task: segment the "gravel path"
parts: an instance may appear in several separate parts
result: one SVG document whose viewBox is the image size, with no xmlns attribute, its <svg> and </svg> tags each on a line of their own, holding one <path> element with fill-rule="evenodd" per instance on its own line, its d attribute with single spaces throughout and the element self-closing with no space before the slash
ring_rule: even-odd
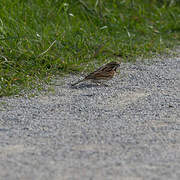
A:
<svg viewBox="0 0 180 180">
<path fill-rule="evenodd" d="M 169 180 L 180 179 L 180 57 L 172 58 L 156 59 L 152 61 L 121 64 L 120 73 L 109 83 L 113 87 L 96 86 L 85 83 L 75 88 L 69 87 L 68 83 L 79 78 L 74 76 L 60 79 L 56 82 L 62 85 L 55 87 L 55 92 L 37 96 L 32 98 L 20 97 L 0 98 L 0 180 L 51 180 L 110 180 L 114 179 L 123 180 L 146 180 L 150 179 L 155 180 Z M 66 78 L 67 84 L 63 83 Z"/>
</svg>

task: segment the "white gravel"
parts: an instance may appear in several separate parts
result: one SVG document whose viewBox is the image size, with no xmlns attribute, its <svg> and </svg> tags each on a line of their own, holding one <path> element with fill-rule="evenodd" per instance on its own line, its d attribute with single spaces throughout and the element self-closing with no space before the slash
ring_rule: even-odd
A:
<svg viewBox="0 0 180 180">
<path fill-rule="evenodd" d="M 121 64 L 120 73 L 109 83 L 110 87 L 92 85 L 85 82 L 75 88 L 70 87 L 69 83 L 78 79 L 78 77 L 73 76 L 66 78 L 59 77 L 56 83 L 62 85 L 54 87 L 55 93 L 41 94 L 33 98 L 17 97 L 5 97 L 0 99 L 0 179 L 3 180 L 59 180 L 63 179 L 68 180 L 110 180 L 114 179 L 123 180 L 141 180 L 145 179 L 158 180 L 180 180 L 180 57 L 173 58 L 155 59 L 150 61 Z"/>
</svg>

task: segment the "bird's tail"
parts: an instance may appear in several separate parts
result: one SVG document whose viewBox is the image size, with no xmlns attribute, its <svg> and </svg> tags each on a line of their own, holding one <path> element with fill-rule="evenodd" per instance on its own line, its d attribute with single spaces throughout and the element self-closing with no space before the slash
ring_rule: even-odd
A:
<svg viewBox="0 0 180 180">
<path fill-rule="evenodd" d="M 84 79 L 80 80 L 70 85 L 73 86 L 74 86 L 84 81 Z"/>
</svg>

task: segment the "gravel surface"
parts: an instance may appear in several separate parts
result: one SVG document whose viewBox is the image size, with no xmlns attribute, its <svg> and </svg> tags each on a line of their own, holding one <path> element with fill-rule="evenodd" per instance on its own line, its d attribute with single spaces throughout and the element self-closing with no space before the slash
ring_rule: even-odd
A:
<svg viewBox="0 0 180 180">
<path fill-rule="evenodd" d="M 76 81 L 79 77 L 74 76 L 63 78 L 61 77 L 54 82 L 61 85 L 53 87 L 56 89 L 53 93 L 40 94 L 34 98 L 22 97 L 5 97 L 0 99 L 0 180 L 51 180 L 110 180 L 114 179 L 123 180 L 146 180 L 150 179 L 155 180 L 169 180 L 180 179 L 180 57 L 173 58 L 155 59 L 150 61 L 131 63 L 123 63 L 118 74 L 113 80 L 109 82 L 110 87 L 91 85 L 93 84 L 85 83 L 73 88 L 68 85 L 71 81 Z"/>
</svg>

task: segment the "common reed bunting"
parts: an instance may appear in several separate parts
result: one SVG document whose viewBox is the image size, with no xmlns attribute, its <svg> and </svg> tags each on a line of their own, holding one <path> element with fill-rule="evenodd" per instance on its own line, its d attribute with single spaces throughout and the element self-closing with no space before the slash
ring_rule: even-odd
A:
<svg viewBox="0 0 180 180">
<path fill-rule="evenodd" d="M 90 80 L 91 81 L 97 84 L 102 83 L 102 81 L 107 81 L 113 78 L 115 74 L 117 69 L 120 65 L 119 63 L 112 61 L 114 62 L 111 62 L 101 67 L 95 71 L 86 76 L 84 79 L 80 80 L 77 82 L 72 84 L 72 86 L 74 86 L 82 82 Z"/>
</svg>

